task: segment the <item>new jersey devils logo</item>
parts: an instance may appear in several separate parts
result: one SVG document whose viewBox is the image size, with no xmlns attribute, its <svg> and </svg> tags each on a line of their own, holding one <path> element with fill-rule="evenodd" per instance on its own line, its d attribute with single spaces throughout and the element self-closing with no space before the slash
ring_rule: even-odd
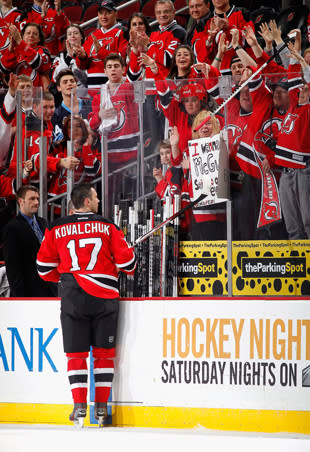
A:
<svg viewBox="0 0 310 452">
<path fill-rule="evenodd" d="M 273 201 L 265 203 L 265 209 L 264 216 L 266 220 L 270 221 L 278 218 L 279 206 L 277 202 Z"/>
<path fill-rule="evenodd" d="M 111 47 L 114 41 L 114 38 L 112 37 L 107 37 L 98 40 L 101 46 L 102 46 L 107 50 L 111 50 Z M 97 54 L 97 52 L 95 48 L 94 43 L 91 47 L 90 51 L 91 55 L 96 54 Z"/>
<path fill-rule="evenodd" d="M 285 118 L 282 123 L 281 130 L 282 133 L 290 134 L 293 131 L 296 119 L 298 118 L 298 115 L 289 113 Z"/>
<path fill-rule="evenodd" d="M 243 133 L 242 129 L 238 126 L 233 124 L 229 124 L 224 128 L 227 130 L 228 134 L 228 139 L 230 144 L 234 146 L 236 146 L 240 141 L 240 139 Z"/>
<path fill-rule="evenodd" d="M 268 143 L 271 139 L 276 139 L 279 132 L 281 128 L 282 120 L 278 118 L 272 118 L 274 119 L 269 119 L 263 123 L 263 124 L 260 129 L 256 134 L 255 137 L 255 141 L 260 141 L 264 143 L 264 144 Z"/>
<path fill-rule="evenodd" d="M 117 113 L 118 121 L 117 125 L 113 126 L 112 131 L 113 133 L 122 129 L 125 123 L 126 119 L 126 117 L 124 109 L 124 101 L 113 101 L 113 106 L 116 111 L 117 109 Z"/>
</svg>

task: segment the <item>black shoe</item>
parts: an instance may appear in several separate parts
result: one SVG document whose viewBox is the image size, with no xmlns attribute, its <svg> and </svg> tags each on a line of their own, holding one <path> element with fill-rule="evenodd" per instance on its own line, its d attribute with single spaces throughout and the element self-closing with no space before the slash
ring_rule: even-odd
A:
<svg viewBox="0 0 310 452">
<path fill-rule="evenodd" d="M 76 426 L 83 427 L 84 423 L 84 420 L 86 416 L 87 410 L 87 404 L 85 403 L 75 403 L 74 406 L 73 410 L 69 417 L 69 420 L 74 422 Z"/>
<path fill-rule="evenodd" d="M 101 402 L 95 402 L 94 416 L 97 421 L 98 421 L 99 427 L 103 427 L 107 418 L 107 403 Z"/>
</svg>

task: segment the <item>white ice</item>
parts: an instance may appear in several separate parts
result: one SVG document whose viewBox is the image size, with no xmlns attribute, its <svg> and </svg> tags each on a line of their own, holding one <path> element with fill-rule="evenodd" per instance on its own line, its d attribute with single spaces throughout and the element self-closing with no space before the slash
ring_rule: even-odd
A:
<svg viewBox="0 0 310 452">
<path fill-rule="evenodd" d="M 126 428 L 107 427 L 102 429 L 91 427 L 85 427 L 79 430 L 75 427 L 38 425 L 10 425 L 0 424 L 0 452 L 97 452 L 104 451 L 108 452 L 131 451 L 138 452 L 142 451 L 151 452 L 180 452 L 184 451 L 191 452 L 275 452 L 310 452 L 310 436 L 289 434 L 258 434 L 211 431 L 203 428 L 186 430 L 166 429 Z"/>
</svg>

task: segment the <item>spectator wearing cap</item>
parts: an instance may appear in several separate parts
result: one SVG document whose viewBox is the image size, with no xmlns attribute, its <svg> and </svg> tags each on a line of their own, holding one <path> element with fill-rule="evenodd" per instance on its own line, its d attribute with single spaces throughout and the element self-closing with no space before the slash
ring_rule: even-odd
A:
<svg viewBox="0 0 310 452">
<path fill-rule="evenodd" d="M 87 37 L 83 46 L 77 45 L 75 48 L 77 66 L 81 69 L 86 71 L 88 88 L 99 88 L 102 84 L 106 83 L 108 79 L 105 73 L 104 60 L 111 53 L 119 53 L 125 60 L 128 43 L 124 36 L 124 30 L 120 23 L 117 23 L 117 12 L 115 4 L 110 0 L 104 0 L 98 7 L 98 20 L 101 27 L 94 31 L 91 35 Z"/>
<path fill-rule="evenodd" d="M 183 153 L 187 153 L 188 149 L 188 142 L 192 137 L 192 126 L 194 117 L 203 109 L 215 109 L 217 105 L 206 89 L 206 84 L 204 79 L 195 81 L 191 81 L 179 88 L 178 87 L 174 93 L 169 87 L 168 83 L 165 81 L 156 81 L 156 86 L 160 101 L 160 106 L 164 114 L 169 121 L 169 125 L 177 127 L 179 134 L 179 139 L 180 159 Z M 178 161 L 172 163 L 177 165 Z"/>
</svg>

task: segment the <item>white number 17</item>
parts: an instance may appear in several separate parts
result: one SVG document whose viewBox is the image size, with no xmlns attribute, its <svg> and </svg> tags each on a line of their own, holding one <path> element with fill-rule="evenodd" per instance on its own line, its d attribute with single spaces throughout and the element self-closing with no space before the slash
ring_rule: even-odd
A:
<svg viewBox="0 0 310 452">
<path fill-rule="evenodd" d="M 97 262 L 98 255 L 100 250 L 102 246 L 102 242 L 101 238 L 92 238 L 78 239 L 78 248 L 84 248 L 89 245 L 93 245 L 93 248 L 91 252 L 90 259 L 86 268 L 86 270 L 93 270 Z M 67 247 L 69 251 L 72 263 L 72 267 L 69 270 L 72 271 L 80 270 L 80 268 L 76 251 L 76 241 L 73 239 L 68 242 Z"/>
</svg>

